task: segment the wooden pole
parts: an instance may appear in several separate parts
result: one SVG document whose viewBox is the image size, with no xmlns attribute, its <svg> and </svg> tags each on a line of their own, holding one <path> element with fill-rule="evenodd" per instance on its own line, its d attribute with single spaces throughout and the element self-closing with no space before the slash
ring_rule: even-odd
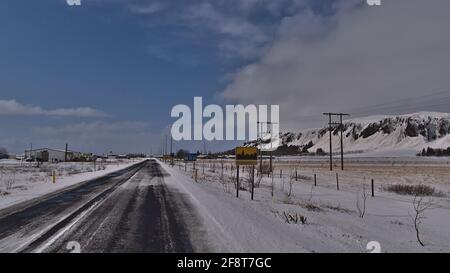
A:
<svg viewBox="0 0 450 273">
<path fill-rule="evenodd" d="M 329 114 L 329 143 L 330 151 L 329 149 L 330 156 L 329 154 L 330 158 L 330 171 L 334 170 L 333 169 L 333 163 L 332 146 L 332 127 L 331 122 L 332 124 L 331 114 Z"/>
<path fill-rule="evenodd" d="M 374 179 L 372 179 L 371 182 L 371 187 L 372 197 L 376 196 L 374 194 Z"/>
<path fill-rule="evenodd" d="M 337 187 L 337 191 L 339 191 L 340 190 L 339 185 L 339 180 L 338 173 L 336 173 L 336 179 Z"/>
<path fill-rule="evenodd" d="M 343 114 L 340 114 L 340 142 L 341 158 L 341 169 L 343 172 L 344 168 L 344 164 L 343 147 Z"/>
<path fill-rule="evenodd" d="M 314 176 L 314 186 L 317 186 L 317 177 L 315 173 Z"/>
<path fill-rule="evenodd" d="M 240 166 L 238 165 L 236 166 L 237 170 L 236 168 L 237 173 L 236 178 L 237 179 L 236 184 L 236 197 L 239 198 L 239 172 Z"/>
<path fill-rule="evenodd" d="M 255 172 L 255 166 L 252 166 L 252 177 L 251 182 L 252 180 L 251 191 L 251 200 L 254 200 L 254 188 Z"/>
</svg>

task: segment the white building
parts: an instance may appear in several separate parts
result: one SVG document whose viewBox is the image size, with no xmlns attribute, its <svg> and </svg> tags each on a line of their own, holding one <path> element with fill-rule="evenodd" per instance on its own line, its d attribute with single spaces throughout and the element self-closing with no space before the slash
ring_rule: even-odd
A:
<svg viewBox="0 0 450 273">
<path fill-rule="evenodd" d="M 43 162 L 64 162 L 65 160 L 70 161 L 72 161 L 76 159 L 81 157 L 82 155 L 81 153 L 72 151 L 67 151 L 67 156 L 65 150 L 54 149 L 46 148 L 39 148 L 41 149 L 26 150 L 25 153 L 25 158 L 29 159 L 30 158 L 34 160 L 40 161 Z"/>
</svg>

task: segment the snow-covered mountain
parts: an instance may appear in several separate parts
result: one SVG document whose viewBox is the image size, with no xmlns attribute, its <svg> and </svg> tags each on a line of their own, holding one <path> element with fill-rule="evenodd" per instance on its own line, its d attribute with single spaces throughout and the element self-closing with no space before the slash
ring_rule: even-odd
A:
<svg viewBox="0 0 450 273">
<path fill-rule="evenodd" d="M 379 153 L 386 154 L 405 153 L 413 155 L 428 147 L 445 149 L 450 146 L 450 113 L 426 112 L 420 112 L 411 114 L 396 116 L 372 116 L 363 118 L 351 119 L 344 121 L 343 126 L 343 136 L 344 152 L 349 153 Z M 294 132 L 281 132 L 281 143 L 288 146 L 312 153 L 314 153 L 321 149 L 325 152 L 329 153 L 329 130 L 327 126 L 322 128 L 301 130 Z M 333 152 L 340 152 L 340 128 L 334 126 L 332 133 Z M 246 145 L 255 145 L 251 142 Z"/>
</svg>

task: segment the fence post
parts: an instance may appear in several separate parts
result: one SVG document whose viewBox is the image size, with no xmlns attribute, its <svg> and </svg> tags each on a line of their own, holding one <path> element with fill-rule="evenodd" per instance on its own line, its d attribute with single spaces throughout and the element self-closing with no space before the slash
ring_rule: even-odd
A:
<svg viewBox="0 0 450 273">
<path fill-rule="evenodd" d="M 314 186 L 317 186 L 317 176 L 318 175 L 314 174 Z"/>
<path fill-rule="evenodd" d="M 251 182 L 252 180 L 251 191 L 251 199 L 253 202 L 254 198 L 254 188 L 255 172 L 255 166 L 252 166 L 252 177 Z"/>
<path fill-rule="evenodd" d="M 374 179 L 371 180 L 371 185 L 372 197 L 376 196 L 374 194 Z"/>
<path fill-rule="evenodd" d="M 236 168 L 237 173 L 236 178 L 237 179 L 236 184 L 236 197 L 239 198 L 239 172 L 240 166 L 238 165 L 236 166 L 237 170 Z"/>
<path fill-rule="evenodd" d="M 339 185 L 339 180 L 338 173 L 336 173 L 336 179 L 337 187 L 337 191 L 339 191 L 340 190 Z"/>
</svg>

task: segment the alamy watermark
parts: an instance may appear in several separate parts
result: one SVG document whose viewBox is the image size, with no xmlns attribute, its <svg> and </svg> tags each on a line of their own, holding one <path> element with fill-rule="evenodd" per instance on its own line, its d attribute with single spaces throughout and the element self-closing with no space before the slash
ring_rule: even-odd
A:
<svg viewBox="0 0 450 273">
<path fill-rule="evenodd" d="M 81 0 L 66 0 L 67 5 L 72 6 L 81 6 Z"/>
<path fill-rule="evenodd" d="M 381 0 L 366 0 L 367 4 L 370 6 L 380 6 L 381 4 Z"/>
<path fill-rule="evenodd" d="M 279 105 L 225 105 L 225 112 L 221 106 L 212 104 L 204 107 L 202 97 L 195 97 L 193 112 L 188 105 L 177 105 L 172 108 L 171 117 L 178 118 L 172 125 L 171 132 L 173 139 L 177 141 L 186 140 L 205 140 L 209 141 L 218 140 L 237 140 L 241 141 L 263 139 L 267 140 L 271 138 L 271 143 L 275 146 L 279 139 Z M 205 118 L 207 120 L 204 124 Z"/>
</svg>

